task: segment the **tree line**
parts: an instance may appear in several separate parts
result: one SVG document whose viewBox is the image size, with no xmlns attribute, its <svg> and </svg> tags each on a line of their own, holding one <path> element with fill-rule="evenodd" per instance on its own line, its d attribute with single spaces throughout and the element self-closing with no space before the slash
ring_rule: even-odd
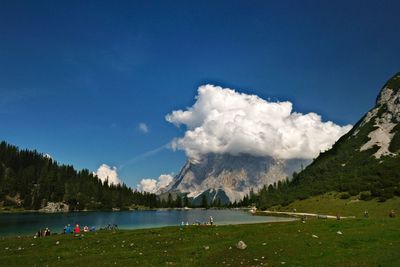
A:
<svg viewBox="0 0 400 267">
<path fill-rule="evenodd" d="M 18 147 L 8 144 L 4 141 L 0 143 L 0 204 L 7 206 L 22 207 L 26 209 L 37 210 L 44 207 L 49 202 L 62 202 L 68 204 L 71 210 L 93 210 L 119 208 L 122 209 L 130 207 L 134 205 L 138 206 L 155 207 L 159 204 L 156 194 L 135 191 L 123 184 L 114 185 L 106 181 L 101 181 L 96 175 L 85 169 L 79 171 L 75 170 L 72 166 L 60 164 L 48 157 L 36 151 L 24 150 L 19 150 Z"/>
<path fill-rule="evenodd" d="M 78 171 L 71 165 L 60 164 L 54 160 L 36 151 L 26 150 L 21 150 L 17 147 L 2 141 L 0 144 L 0 206 L 13 207 L 19 207 L 31 210 L 37 210 L 46 206 L 48 202 L 61 202 L 69 205 L 70 210 L 109 210 L 113 208 L 126 209 L 134 207 L 157 208 L 170 208 L 193 207 L 191 199 L 184 195 L 173 196 L 169 194 L 167 199 L 161 199 L 156 194 L 134 190 L 124 184 L 114 185 L 107 180 L 103 182 L 94 174 L 86 169 Z M 206 199 L 202 199 L 201 205 L 196 205 L 205 208 L 216 206 L 217 207 L 222 206 L 218 198 L 210 204 Z"/>
</svg>

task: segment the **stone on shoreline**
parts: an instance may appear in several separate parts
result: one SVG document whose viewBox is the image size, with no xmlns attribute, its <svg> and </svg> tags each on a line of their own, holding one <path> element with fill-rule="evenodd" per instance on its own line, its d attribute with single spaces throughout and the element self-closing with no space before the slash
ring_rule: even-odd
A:
<svg viewBox="0 0 400 267">
<path fill-rule="evenodd" d="M 39 212 L 51 213 L 62 212 L 68 212 L 69 210 L 69 205 L 65 203 L 61 202 L 48 202 L 46 206 L 39 210 Z"/>
<path fill-rule="evenodd" d="M 243 241 L 239 241 L 236 245 L 237 248 L 243 250 L 247 248 L 247 246 Z"/>
</svg>

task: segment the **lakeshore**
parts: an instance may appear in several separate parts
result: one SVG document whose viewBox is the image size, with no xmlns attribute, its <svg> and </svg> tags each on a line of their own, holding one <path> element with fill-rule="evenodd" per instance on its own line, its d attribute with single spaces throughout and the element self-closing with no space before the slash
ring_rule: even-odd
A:
<svg viewBox="0 0 400 267">
<path fill-rule="evenodd" d="M 0 238 L 0 262 L 5 266 L 26 266 L 27 261 L 32 266 L 166 266 L 314 266 L 391 266 L 398 266 L 400 262 L 398 255 L 400 247 L 400 224 L 398 218 L 376 219 L 320 220 L 295 221 L 283 223 L 269 223 L 219 226 L 188 226 L 181 230 L 178 226 L 170 227 L 134 230 L 102 231 L 87 233 L 78 237 L 71 235 L 55 235 L 36 239 L 30 236 Z M 247 245 L 246 249 L 239 249 L 235 246 L 241 240 Z"/>
<path fill-rule="evenodd" d="M 119 229 L 135 229 L 152 228 L 170 226 L 179 226 L 182 222 L 190 224 L 202 224 L 207 223 L 211 215 L 214 219 L 215 223 L 219 225 L 234 224 L 256 223 L 293 220 L 293 218 L 288 218 L 265 216 L 253 216 L 248 212 L 242 210 L 230 209 L 193 209 L 189 210 L 177 209 L 164 209 L 160 210 L 117 211 L 67 212 L 69 213 L 35 213 L 31 212 L 25 213 L 6 213 L 0 214 L 0 236 L 13 235 L 29 235 L 33 236 L 39 229 L 48 228 L 54 233 L 61 233 L 65 225 L 69 224 L 74 225 L 78 224 L 82 226 L 93 226 L 97 229 L 103 228 L 109 224 L 114 225 L 118 225 Z"/>
<path fill-rule="evenodd" d="M 52 235 L 48 237 L 35 238 L 31 235 L 27 236 L 0 236 L 0 262 L 6 266 L 26 266 L 27 261 L 33 266 L 165 266 L 328 266 L 399 266 L 400 262 L 398 255 L 400 247 L 400 221 L 399 217 L 389 218 L 386 211 L 399 208 L 400 197 L 382 203 L 377 200 L 359 201 L 353 198 L 345 200 L 335 198 L 335 194 L 326 194 L 301 201 L 295 202 L 286 207 L 273 207 L 274 213 L 293 217 L 292 211 L 296 209 L 301 216 L 308 214 L 306 221 L 296 220 L 281 222 L 240 223 L 233 225 L 222 225 L 216 220 L 216 226 L 192 225 L 181 227 L 177 225 L 144 229 L 118 230 L 103 230 L 85 233 L 76 237 L 72 235 Z M 349 217 L 355 214 L 356 218 L 339 219 L 310 215 L 338 214 Z M 265 216 L 252 216 L 242 211 L 230 211 L 236 214 L 245 213 L 246 218 L 271 218 L 268 212 L 259 212 Z M 162 213 L 147 211 L 159 215 L 177 212 L 188 214 L 192 211 L 158 211 Z M 241 250 L 236 247 L 239 241 L 243 241 L 247 247 Z M 363 210 L 369 210 L 369 218 L 363 216 Z M 220 212 L 225 210 L 203 210 L 203 212 L 209 211 Z M 123 214 L 123 212 L 108 212 L 108 214 Z M 90 214 L 89 211 L 76 214 Z M 52 214 L 57 217 L 63 214 Z"/>
</svg>

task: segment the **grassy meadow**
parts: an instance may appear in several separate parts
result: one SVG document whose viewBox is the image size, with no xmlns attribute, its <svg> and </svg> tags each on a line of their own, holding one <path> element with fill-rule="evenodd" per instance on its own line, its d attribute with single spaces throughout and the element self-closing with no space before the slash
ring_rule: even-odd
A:
<svg viewBox="0 0 400 267">
<path fill-rule="evenodd" d="M 219 226 L 190 226 L 180 230 L 178 226 L 154 229 L 106 231 L 85 234 L 79 238 L 68 235 L 56 235 L 41 238 L 25 237 L 5 237 L 0 239 L 0 266 L 164 266 L 400 266 L 400 218 L 376 217 L 336 220 L 309 219 L 304 223 L 298 221 L 283 223 L 273 223 Z M 244 241 L 248 248 L 240 250 L 234 246 L 240 240 Z"/>
<path fill-rule="evenodd" d="M 322 195 L 313 197 L 303 200 L 298 200 L 286 206 L 276 206 L 271 208 L 270 210 L 277 211 L 293 211 L 295 208 L 297 212 L 305 212 L 330 215 L 353 216 L 360 218 L 364 216 L 364 211 L 368 211 L 369 217 L 372 218 L 386 218 L 392 209 L 395 210 L 398 215 L 400 215 L 400 197 L 394 197 L 383 202 L 379 202 L 376 198 L 368 201 L 359 200 L 357 196 L 353 196 L 347 199 L 340 199 L 339 197 L 340 193 L 333 192 Z"/>
</svg>

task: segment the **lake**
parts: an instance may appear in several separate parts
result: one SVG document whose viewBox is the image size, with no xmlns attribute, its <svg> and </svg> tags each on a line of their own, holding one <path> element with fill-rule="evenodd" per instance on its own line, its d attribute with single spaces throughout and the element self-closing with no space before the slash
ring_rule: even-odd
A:
<svg viewBox="0 0 400 267">
<path fill-rule="evenodd" d="M 247 212 L 238 210 L 209 210 L 193 209 L 188 211 L 178 210 L 133 211 L 105 212 L 82 212 L 60 213 L 46 214 L 48 213 L 4 213 L 0 214 L 0 236 L 13 235 L 33 235 L 40 229 L 47 227 L 53 232 L 61 233 L 64 226 L 68 224 L 72 226 L 78 224 L 82 227 L 86 225 L 90 226 L 94 226 L 98 229 L 109 224 L 114 224 L 118 225 L 119 229 L 129 229 L 150 228 L 179 225 L 182 221 L 191 224 L 197 221 L 204 222 L 208 221 L 210 215 L 212 216 L 215 224 L 219 225 L 252 223 L 289 221 L 294 219 L 268 216 L 253 216 Z"/>
</svg>

